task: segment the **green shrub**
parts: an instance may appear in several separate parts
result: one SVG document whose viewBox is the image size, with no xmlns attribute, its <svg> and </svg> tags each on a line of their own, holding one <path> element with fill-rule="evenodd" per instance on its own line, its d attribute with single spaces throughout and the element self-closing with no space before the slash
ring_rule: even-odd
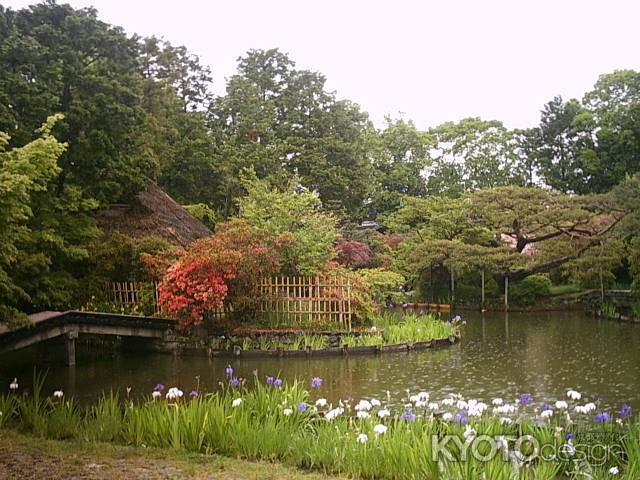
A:
<svg viewBox="0 0 640 480">
<path fill-rule="evenodd" d="M 371 269 L 361 269 L 357 271 L 365 284 L 369 287 L 373 300 L 381 304 L 383 304 L 387 298 L 398 292 L 400 286 L 404 284 L 405 280 L 404 276 L 398 273 L 380 268 L 375 268 Z"/>
<path fill-rule="evenodd" d="M 207 205 L 203 203 L 196 203 L 198 204 L 183 205 L 183 208 L 189 212 L 192 215 L 204 223 L 208 228 L 213 229 L 220 220 L 221 219 L 221 215 Z"/>
<path fill-rule="evenodd" d="M 550 295 L 552 285 L 548 275 L 537 274 L 536 275 L 532 275 L 519 282 L 512 284 L 509 289 L 509 303 L 515 305 L 530 306 L 536 303 L 536 301 L 543 297 Z"/>
</svg>

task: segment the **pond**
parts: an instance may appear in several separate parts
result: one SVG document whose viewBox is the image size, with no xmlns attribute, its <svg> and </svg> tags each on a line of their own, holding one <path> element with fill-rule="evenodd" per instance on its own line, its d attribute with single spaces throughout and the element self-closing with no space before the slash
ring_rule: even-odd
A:
<svg viewBox="0 0 640 480">
<path fill-rule="evenodd" d="M 247 360 L 177 357 L 162 354 L 107 352 L 98 353 L 79 348 L 78 365 L 72 369 L 65 366 L 63 345 L 37 346 L 0 357 L 0 389 L 5 390 L 12 379 L 17 376 L 22 386 L 28 389 L 34 366 L 43 371 L 48 370 L 45 392 L 61 389 L 83 402 L 91 402 L 104 391 L 132 388 L 131 395 L 148 395 L 156 384 L 176 385 L 188 392 L 200 385 L 200 390 L 213 391 L 224 378 L 224 369 L 229 362 L 240 377 L 251 378 L 256 370 L 262 379 L 266 375 L 278 375 L 284 379 L 320 377 L 325 380 L 317 394 L 335 402 L 339 399 L 369 397 L 384 399 L 389 390 L 392 404 L 402 403 L 408 391 L 427 390 L 435 400 L 454 392 L 488 401 L 497 396 L 511 400 L 521 393 L 529 393 L 539 402 L 563 398 L 568 387 L 580 391 L 590 400 L 601 399 L 605 407 L 617 408 L 625 402 L 640 409 L 640 325 L 595 319 L 581 312 L 517 313 L 499 313 L 483 314 L 467 312 L 462 315 L 468 324 L 462 328 L 462 342 L 445 349 L 370 356 Z"/>
</svg>

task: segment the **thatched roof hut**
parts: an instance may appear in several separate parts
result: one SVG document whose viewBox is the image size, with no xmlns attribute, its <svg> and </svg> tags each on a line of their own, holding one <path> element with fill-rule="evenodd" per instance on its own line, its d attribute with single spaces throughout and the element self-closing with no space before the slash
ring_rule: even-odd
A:
<svg viewBox="0 0 640 480">
<path fill-rule="evenodd" d="M 115 232 L 137 239 L 152 236 L 160 237 L 172 243 L 184 246 L 189 244 L 200 238 L 210 235 L 211 231 L 199 220 L 192 215 L 156 185 L 152 185 L 136 195 L 131 203 L 113 205 L 97 214 L 96 219 L 98 226 L 107 234 Z"/>
</svg>

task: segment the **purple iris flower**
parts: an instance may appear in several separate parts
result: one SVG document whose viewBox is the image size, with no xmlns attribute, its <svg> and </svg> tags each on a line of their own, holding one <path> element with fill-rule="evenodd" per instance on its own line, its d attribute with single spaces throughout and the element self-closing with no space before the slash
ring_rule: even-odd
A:
<svg viewBox="0 0 640 480">
<path fill-rule="evenodd" d="M 322 384 L 323 380 L 319 377 L 313 377 L 311 380 L 311 387 L 314 388 L 319 388 Z"/>
<path fill-rule="evenodd" d="M 463 411 L 461 411 L 456 415 L 455 420 L 457 421 L 463 425 L 467 425 L 468 423 L 468 418 L 465 412 Z"/>
<path fill-rule="evenodd" d="M 568 432 L 565 436 L 565 439 L 568 440 L 572 440 L 574 438 L 574 434 L 572 432 Z"/>
<path fill-rule="evenodd" d="M 274 381 L 274 377 L 272 376 L 266 376 L 266 378 L 265 380 L 268 385 L 273 385 Z"/>
<path fill-rule="evenodd" d="M 628 418 L 631 414 L 632 408 L 629 404 L 624 404 L 619 412 L 620 419 L 624 420 Z"/>
<path fill-rule="evenodd" d="M 551 410 L 552 410 L 552 408 L 549 404 L 545 403 L 542 408 L 542 411 Z"/>
<path fill-rule="evenodd" d="M 238 387 L 240 384 L 240 380 L 236 377 L 232 377 L 229 384 L 232 387 Z"/>
<path fill-rule="evenodd" d="M 598 423 L 603 423 L 607 422 L 611 420 L 611 415 L 607 412 L 599 412 L 595 417 L 595 421 Z"/>
<path fill-rule="evenodd" d="M 300 412 L 305 412 L 307 410 L 307 406 L 304 402 L 300 402 L 297 406 L 297 410 Z"/>
<path fill-rule="evenodd" d="M 160 392 L 164 390 L 165 386 L 164 384 L 159 383 L 154 387 L 154 391 L 156 391 Z"/>
<path fill-rule="evenodd" d="M 519 402 L 523 405 L 529 405 L 527 404 L 531 403 L 532 399 L 531 395 L 526 393 L 519 396 Z"/>
<path fill-rule="evenodd" d="M 189 395 L 190 395 L 191 398 L 195 398 L 199 396 L 199 393 L 197 391 L 193 390 L 194 391 L 191 391 Z"/>
<path fill-rule="evenodd" d="M 273 386 L 277 388 L 278 388 L 282 387 L 283 383 L 283 380 L 279 378 L 277 378 L 273 380 Z"/>
<path fill-rule="evenodd" d="M 234 370 L 233 369 L 230 365 L 226 365 L 228 366 L 225 369 L 225 374 L 227 378 L 231 378 L 233 375 Z"/>
<path fill-rule="evenodd" d="M 401 419 L 407 421 L 412 422 L 416 420 L 416 415 L 412 412 L 410 410 L 406 410 L 401 417 Z"/>
</svg>

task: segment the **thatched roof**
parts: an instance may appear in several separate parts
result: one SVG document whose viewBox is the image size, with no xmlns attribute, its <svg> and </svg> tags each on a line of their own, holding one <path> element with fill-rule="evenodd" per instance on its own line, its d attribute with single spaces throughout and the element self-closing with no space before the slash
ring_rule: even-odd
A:
<svg viewBox="0 0 640 480">
<path fill-rule="evenodd" d="M 185 246 L 200 238 L 211 234 L 210 230 L 199 220 L 193 216 L 156 185 L 152 185 L 143 191 L 137 194 L 133 201 L 128 204 L 122 204 L 114 205 L 96 215 L 98 226 L 106 233 L 117 232 L 130 237 L 138 239 L 150 236 L 157 236 L 175 244 Z"/>
</svg>

